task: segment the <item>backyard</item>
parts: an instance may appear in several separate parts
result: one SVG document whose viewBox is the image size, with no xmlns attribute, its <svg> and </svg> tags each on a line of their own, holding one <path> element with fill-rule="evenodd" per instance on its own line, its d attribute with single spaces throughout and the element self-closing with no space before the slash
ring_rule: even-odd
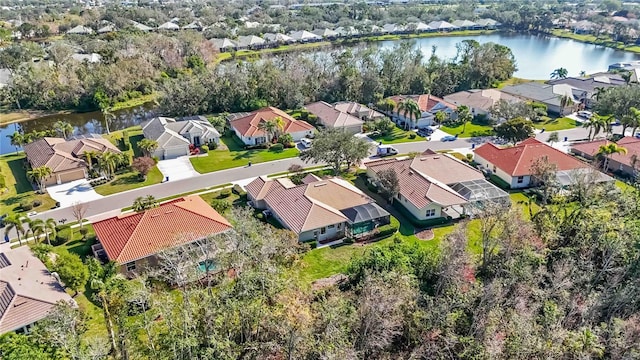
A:
<svg viewBox="0 0 640 360">
<path fill-rule="evenodd" d="M 462 124 L 454 127 L 446 126 L 441 126 L 440 130 L 452 135 L 457 135 L 461 138 L 466 138 L 484 136 L 489 136 L 493 135 L 493 127 L 489 125 L 480 124 L 473 121 L 467 123 L 466 127 Z"/>
<path fill-rule="evenodd" d="M 425 141 L 425 138 L 417 135 L 415 131 L 407 131 L 400 128 L 396 126 L 389 134 L 378 136 L 370 136 L 370 138 L 378 142 L 382 142 L 384 144 L 393 144 L 400 143 L 421 141 Z M 411 134 L 415 135 L 414 138 L 410 138 Z"/>
<path fill-rule="evenodd" d="M 541 122 L 534 122 L 535 129 L 545 129 L 546 132 L 570 129 L 580 126 L 579 122 L 573 119 L 566 117 L 560 118 L 550 118 Z"/>
<path fill-rule="evenodd" d="M 276 151 L 265 149 L 258 149 L 244 150 L 244 144 L 234 135 L 230 136 L 225 136 L 221 137 L 221 141 L 228 149 L 219 149 L 210 151 L 207 156 L 201 156 L 191 157 L 190 160 L 195 170 L 200 173 L 207 173 L 232 168 L 246 166 L 250 162 L 254 164 L 288 158 L 297 157 L 299 153 L 296 148 L 291 148 L 280 151 Z"/>
<path fill-rule="evenodd" d="M 26 212 L 20 207 L 20 203 L 33 205 L 35 200 L 41 204 L 27 211 L 35 211 L 40 212 L 48 210 L 55 206 L 55 202 L 47 193 L 43 194 L 37 194 L 34 190 L 31 183 L 27 178 L 25 166 L 25 155 L 23 153 L 5 155 L 0 157 L 0 199 L 1 209 L 0 214 Z"/>
</svg>

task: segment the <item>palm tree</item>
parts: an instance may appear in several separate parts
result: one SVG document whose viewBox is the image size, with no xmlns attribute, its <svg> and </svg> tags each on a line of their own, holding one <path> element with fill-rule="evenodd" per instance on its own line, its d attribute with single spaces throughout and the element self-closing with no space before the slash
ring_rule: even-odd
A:
<svg viewBox="0 0 640 360">
<path fill-rule="evenodd" d="M 27 175 L 30 179 L 38 184 L 39 192 L 43 194 L 45 189 L 46 183 L 45 185 L 45 180 L 52 175 L 52 169 L 46 166 L 42 166 L 33 169 L 27 172 Z"/>
<path fill-rule="evenodd" d="M 112 302 L 117 296 L 119 291 L 123 289 L 125 281 L 124 277 L 118 272 L 118 265 L 112 261 L 103 266 L 97 258 L 90 258 L 87 263 L 90 276 L 90 286 L 94 291 L 93 295 L 95 300 L 99 301 L 103 309 L 103 314 L 112 348 L 113 351 L 117 349 L 113 322 L 110 310 Z"/>
<path fill-rule="evenodd" d="M 608 91 L 608 88 L 600 87 L 596 87 L 594 90 L 594 94 L 591 96 L 593 97 L 597 100 L 596 101 L 600 100 L 604 94 Z"/>
<path fill-rule="evenodd" d="M 568 76 L 568 72 L 566 68 L 561 68 L 563 67 L 556 69 L 550 74 L 551 79 L 564 79 Z"/>
<path fill-rule="evenodd" d="M 609 156 L 615 154 L 627 154 L 627 149 L 614 143 L 610 143 L 601 146 L 595 156 L 598 159 L 602 159 L 602 166 L 604 172 L 608 169 Z"/>
<path fill-rule="evenodd" d="M 94 160 L 97 160 L 99 156 L 99 152 L 90 150 L 84 152 L 83 155 L 90 171 L 92 170 L 93 166 Z"/>
<path fill-rule="evenodd" d="M 434 118 L 437 123 L 439 128 L 442 124 L 447 118 L 447 114 L 443 111 L 437 111 Z"/>
<path fill-rule="evenodd" d="M 284 131 L 284 122 L 283 120 L 279 115 L 272 120 L 276 125 L 275 131 L 274 135 L 277 140 L 280 136 L 282 131 Z"/>
<path fill-rule="evenodd" d="M 70 136 L 73 131 L 73 126 L 69 123 L 65 121 L 57 121 L 53 126 L 58 132 L 62 134 L 62 137 L 66 139 L 69 134 Z"/>
<path fill-rule="evenodd" d="M 30 231 L 35 242 L 38 243 L 39 241 L 40 236 L 45 233 L 45 224 L 44 220 L 40 219 L 30 220 L 32 219 L 27 219 L 26 222 L 28 226 L 27 234 Z"/>
<path fill-rule="evenodd" d="M 266 133 L 267 137 L 267 143 L 270 143 L 272 138 L 276 131 L 278 124 L 272 120 L 268 120 L 270 121 L 263 121 L 259 123 L 258 128 L 259 129 Z"/>
<path fill-rule="evenodd" d="M 104 174 L 107 178 L 111 178 L 115 170 L 118 160 L 118 156 L 114 152 L 108 151 L 103 152 L 98 159 L 98 164 L 100 168 Z"/>
<path fill-rule="evenodd" d="M 621 121 L 623 128 L 622 134 L 625 135 L 627 128 L 631 127 L 632 131 L 631 136 L 634 136 L 637 129 L 640 125 L 640 110 L 634 107 L 629 107 L 629 113 L 622 118 Z"/>
<path fill-rule="evenodd" d="M 619 74 L 623 79 L 627 85 L 630 84 L 632 77 L 632 72 L 628 71 L 624 72 Z"/>
<path fill-rule="evenodd" d="M 566 107 L 573 105 L 574 102 L 573 101 L 572 97 L 567 94 L 565 94 L 561 96 L 560 97 L 561 114 L 559 115 L 563 116 L 564 115 L 564 111 Z"/>
<path fill-rule="evenodd" d="M 51 218 L 48 218 L 45 222 L 45 235 L 47 240 L 47 244 L 51 246 L 50 237 L 51 237 L 55 238 L 57 234 L 57 226 L 55 219 Z"/>
<path fill-rule="evenodd" d="M 104 117 L 107 134 L 110 134 L 110 129 L 109 127 L 110 121 L 116 118 L 115 114 L 112 113 L 110 107 L 103 107 L 101 110 L 103 117 Z"/>
<path fill-rule="evenodd" d="M 462 133 L 464 133 L 466 129 L 466 125 L 469 121 L 473 120 L 473 116 L 468 106 L 464 105 L 462 105 L 458 107 L 456 111 L 458 115 L 458 119 L 463 123 L 463 129 Z"/>
<path fill-rule="evenodd" d="M 398 112 L 402 111 L 404 116 L 406 120 L 405 129 L 408 130 L 415 127 L 413 122 L 418 120 L 422 114 L 418 104 L 415 100 L 411 99 L 406 99 L 398 104 Z"/>
<path fill-rule="evenodd" d="M 151 157 L 154 152 L 155 152 L 159 145 L 158 145 L 157 141 L 149 139 L 141 139 L 137 144 L 138 148 L 145 154 L 145 156 Z"/>
<path fill-rule="evenodd" d="M 608 132 L 610 128 L 610 124 L 609 117 L 602 116 L 594 112 L 592 116 L 588 122 L 584 123 L 583 127 L 588 128 L 589 132 L 588 136 L 589 140 L 593 140 L 603 129 Z"/>
<path fill-rule="evenodd" d="M 580 70 L 579 76 L 581 77 L 585 77 L 586 75 L 586 71 L 582 70 L 581 72 Z"/>
<path fill-rule="evenodd" d="M 5 235 L 8 235 L 9 232 L 14 229 L 16 230 L 17 237 L 20 245 L 22 245 L 21 239 L 21 235 L 24 235 L 26 231 L 25 230 L 23 222 L 20 216 L 16 214 L 11 214 L 4 219 L 5 229 Z"/>
<path fill-rule="evenodd" d="M 145 211 L 152 208 L 157 207 L 157 200 L 152 195 L 148 195 L 144 197 L 137 197 L 134 201 L 132 206 L 134 211 L 136 212 L 140 212 Z"/>
<path fill-rule="evenodd" d="M 557 132 L 552 132 L 549 136 L 547 140 L 552 146 L 554 143 L 559 141 L 559 133 Z"/>
<path fill-rule="evenodd" d="M 18 148 L 23 146 L 25 144 L 26 140 L 23 134 L 17 131 L 11 135 L 7 135 L 10 139 L 11 143 L 16 149 L 16 155 L 18 152 Z"/>
</svg>

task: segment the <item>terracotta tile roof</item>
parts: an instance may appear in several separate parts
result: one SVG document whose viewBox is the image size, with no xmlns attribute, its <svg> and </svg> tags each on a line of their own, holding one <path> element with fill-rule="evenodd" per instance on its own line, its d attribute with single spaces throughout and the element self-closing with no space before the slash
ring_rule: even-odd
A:
<svg viewBox="0 0 640 360">
<path fill-rule="evenodd" d="M 16 249 L 6 251 L 0 255 L 2 259 L 0 267 L 0 334 L 21 328 L 46 317 L 58 301 L 65 301 L 75 305 L 72 299 L 64 290 L 61 285 L 48 271 L 42 262 L 33 255 L 29 247 L 24 246 Z"/>
<path fill-rule="evenodd" d="M 412 164 L 415 159 L 406 159 L 402 160 L 394 160 L 382 162 L 368 163 L 367 167 L 371 169 L 374 173 L 389 169 L 393 169 L 398 177 L 400 188 L 400 194 L 413 204 L 416 208 L 421 209 L 432 203 L 436 203 L 444 207 L 454 205 L 463 204 L 467 202 L 465 198 L 443 183 L 422 173 L 418 170 L 412 168 Z"/>
<path fill-rule="evenodd" d="M 317 116 L 325 126 L 336 128 L 362 125 L 364 122 L 358 118 L 346 112 L 343 112 L 336 109 L 331 105 L 322 101 L 311 103 L 304 106 L 311 113 Z"/>
<path fill-rule="evenodd" d="M 475 149 L 474 153 L 508 174 L 512 176 L 525 176 L 531 174 L 530 168 L 535 161 L 540 158 L 547 157 L 548 161 L 556 165 L 559 171 L 590 167 L 588 165 L 561 151 L 543 143 L 533 138 L 530 138 L 512 147 L 500 148 L 491 143 L 486 143 Z"/>
<path fill-rule="evenodd" d="M 609 156 L 609 158 L 625 165 L 632 166 L 633 158 L 634 156 L 640 160 L 640 139 L 627 136 L 617 141 L 617 145 L 624 147 L 628 152 L 625 154 L 613 154 Z M 575 144 L 571 146 L 571 151 L 576 150 L 593 157 L 598 153 L 600 146 L 605 145 L 610 142 L 606 140 L 597 140 L 595 141 Z"/>
<path fill-rule="evenodd" d="M 81 168 L 86 168 L 86 163 L 82 158 L 84 151 L 95 151 L 101 153 L 107 151 L 121 153 L 118 149 L 106 139 L 86 138 L 88 139 L 78 139 L 66 141 L 61 138 L 52 138 L 46 137 L 24 145 L 24 150 L 28 160 L 32 167 L 48 166 L 54 173 L 57 172 Z"/>
<path fill-rule="evenodd" d="M 249 137 L 265 136 L 266 134 L 261 130 L 258 127 L 260 123 L 270 121 L 279 116 L 283 121 L 283 133 L 292 133 L 304 131 L 309 131 L 314 129 L 314 127 L 305 121 L 295 119 L 283 111 L 273 107 L 265 107 L 247 115 L 230 121 L 231 127 L 238 130 L 242 136 Z"/>
<path fill-rule="evenodd" d="M 474 89 L 470 90 L 462 91 L 445 96 L 444 99 L 449 102 L 458 105 L 465 105 L 471 108 L 481 109 L 487 112 L 496 103 L 500 100 L 504 100 L 510 102 L 510 103 L 521 102 L 521 100 L 514 96 L 502 92 L 496 89 Z"/>
<path fill-rule="evenodd" d="M 264 199 L 269 209 L 275 213 L 283 222 L 286 227 L 297 233 L 315 229 L 325 226 L 343 222 L 349 220 L 339 211 L 344 209 L 373 202 L 374 201 L 352 185 L 341 179 L 333 178 L 326 180 L 319 180 L 292 187 L 287 187 L 277 180 L 268 179 L 264 185 L 260 186 L 261 181 L 254 180 L 255 184 L 247 185 L 247 191 L 260 196 L 269 183 Z"/>
<path fill-rule="evenodd" d="M 601 146 L 606 144 L 610 141 L 602 139 L 604 140 L 597 140 L 588 142 L 578 143 L 573 144 L 570 148 L 572 150 L 576 150 L 593 157 L 598 151 Z"/>
<path fill-rule="evenodd" d="M 195 195 L 191 195 L 162 204 L 158 207 L 141 213 L 134 213 L 110 218 L 93 224 L 96 235 L 106 252 L 109 259 L 122 264 L 150 256 L 165 248 L 189 243 L 207 236 L 223 232 L 231 229 L 231 224 L 200 197 Z"/>
<path fill-rule="evenodd" d="M 420 95 L 399 95 L 388 97 L 396 102 L 396 108 L 393 112 L 397 112 L 397 105 L 404 100 L 409 99 L 413 99 L 418 105 L 421 111 L 426 112 L 432 112 L 437 105 L 440 104 L 449 108 L 453 110 L 457 110 L 457 106 L 441 98 L 428 94 L 424 94 Z"/>
</svg>

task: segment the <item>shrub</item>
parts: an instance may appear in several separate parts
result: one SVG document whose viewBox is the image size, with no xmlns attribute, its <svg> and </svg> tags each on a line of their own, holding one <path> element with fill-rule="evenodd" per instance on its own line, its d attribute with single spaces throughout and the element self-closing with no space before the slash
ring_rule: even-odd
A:
<svg viewBox="0 0 640 360">
<path fill-rule="evenodd" d="M 393 217 L 391 217 L 390 222 L 389 224 L 382 226 L 379 227 L 377 233 L 376 237 L 381 238 L 387 237 L 392 235 L 396 233 L 398 231 L 399 227 L 399 223 L 397 219 Z"/>
<path fill-rule="evenodd" d="M 216 196 L 220 199 L 229 197 L 231 194 L 232 190 L 228 188 L 221 190 L 218 196 Z"/>
<path fill-rule="evenodd" d="M 0 188 L 4 188 L 6 186 L 6 182 L 5 178 L 1 173 L 0 176 Z"/>
<path fill-rule="evenodd" d="M 156 164 L 159 162 L 159 158 L 156 156 L 152 157 L 152 158 Z"/>
<path fill-rule="evenodd" d="M 263 220 L 264 218 L 264 214 L 262 212 L 258 212 L 256 215 L 256 218 L 260 220 Z"/>
<path fill-rule="evenodd" d="M 473 154 L 469 153 L 467 155 L 466 153 L 466 158 L 469 163 L 471 163 L 473 160 Z"/>
<path fill-rule="evenodd" d="M 28 211 L 32 209 L 33 207 L 32 203 L 27 201 L 22 201 L 20 204 L 21 209 L 25 211 Z"/>
<path fill-rule="evenodd" d="M 83 227 L 79 229 L 79 233 L 81 234 L 83 239 L 85 239 L 88 232 L 88 229 Z"/>
<path fill-rule="evenodd" d="M 348 244 L 346 245 L 352 244 L 356 241 L 352 238 L 347 238 L 343 240 L 343 244 Z"/>
<path fill-rule="evenodd" d="M 208 146 L 209 150 L 216 150 L 218 147 L 218 143 L 214 141 L 210 141 Z"/>
<path fill-rule="evenodd" d="M 32 203 L 32 205 L 34 208 L 42 205 L 42 202 L 41 201 L 36 199 L 36 201 L 35 199 Z"/>
<path fill-rule="evenodd" d="M 416 133 L 412 132 L 411 132 L 408 137 L 410 138 L 408 139 L 415 139 L 416 137 Z"/>
<path fill-rule="evenodd" d="M 201 151 L 206 154 L 207 153 L 209 152 L 209 147 L 206 145 L 202 145 L 201 147 Z"/>
<path fill-rule="evenodd" d="M 246 195 L 246 193 L 239 184 L 235 184 L 232 189 L 233 190 L 231 191 L 237 195 L 241 196 Z"/>
<path fill-rule="evenodd" d="M 312 240 L 312 241 L 306 243 L 309 245 L 310 249 L 314 249 L 317 248 L 317 242 L 316 240 Z"/>
<path fill-rule="evenodd" d="M 284 150 L 284 146 L 281 144 L 278 143 L 273 145 L 269 148 L 270 151 L 279 152 Z"/>
<path fill-rule="evenodd" d="M 223 214 L 228 211 L 231 207 L 230 203 L 224 200 L 218 200 L 213 200 L 211 205 L 218 213 Z"/>
</svg>

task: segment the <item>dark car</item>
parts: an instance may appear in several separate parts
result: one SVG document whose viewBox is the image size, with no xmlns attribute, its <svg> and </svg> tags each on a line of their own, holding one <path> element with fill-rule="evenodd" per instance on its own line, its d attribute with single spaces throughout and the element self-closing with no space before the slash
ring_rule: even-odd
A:
<svg viewBox="0 0 640 360">
<path fill-rule="evenodd" d="M 425 137 L 429 136 L 433 134 L 433 130 L 429 128 L 421 128 L 417 130 L 417 135 L 424 137 Z"/>
</svg>

